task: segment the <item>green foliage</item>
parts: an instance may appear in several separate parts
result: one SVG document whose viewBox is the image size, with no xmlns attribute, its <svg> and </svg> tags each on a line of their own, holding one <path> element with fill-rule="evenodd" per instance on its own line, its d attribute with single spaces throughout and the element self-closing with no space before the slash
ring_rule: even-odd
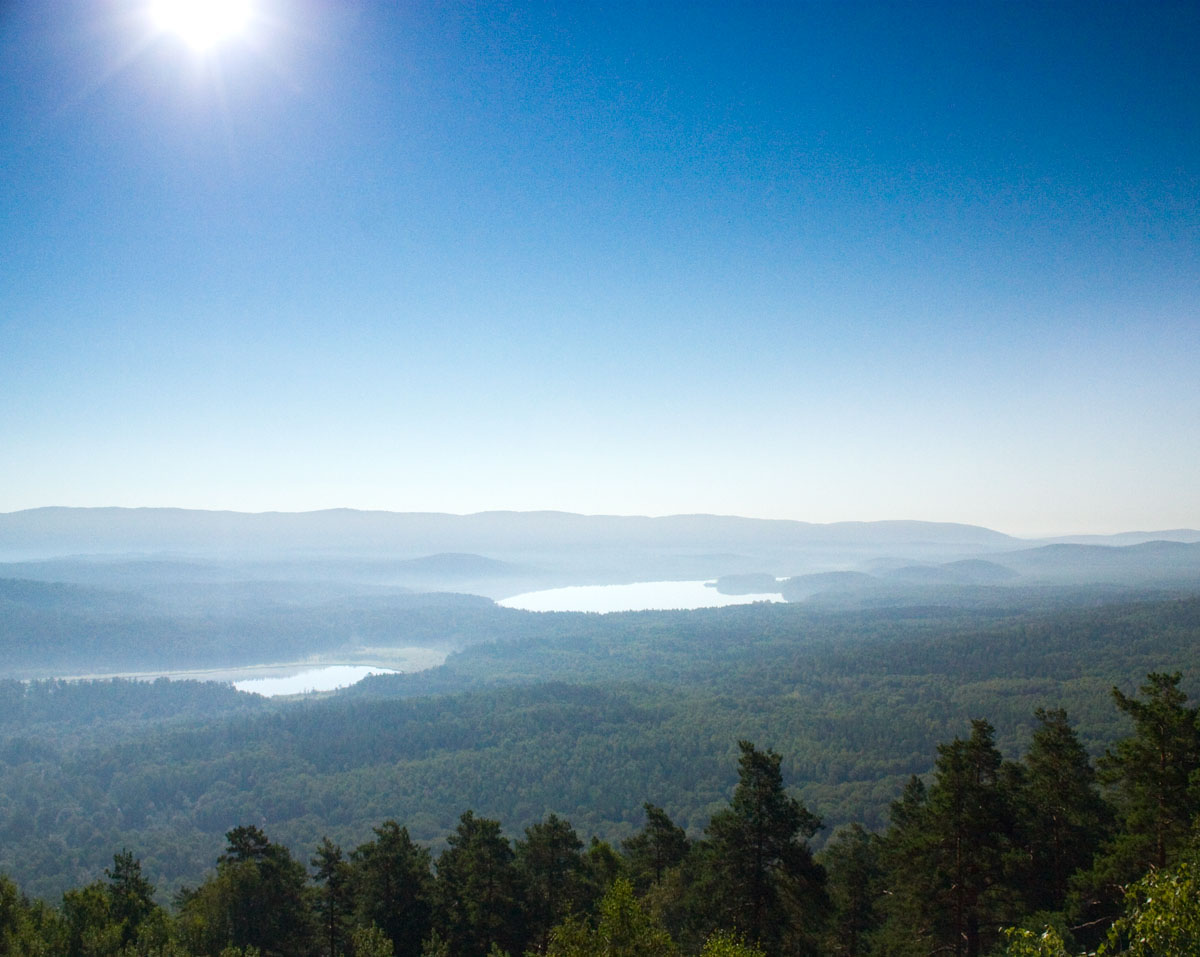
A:
<svg viewBox="0 0 1200 957">
<path fill-rule="evenodd" d="M 736 928 L 751 941 L 774 950 L 783 939 L 817 924 L 824 901 L 824 871 L 814 860 L 806 841 L 820 826 L 820 820 L 784 790 L 780 768 L 782 758 L 773 751 L 760 752 L 748 741 L 740 741 L 739 782 L 729 807 L 713 816 L 706 831 L 707 844 L 702 853 L 707 872 L 702 882 L 716 928 Z"/>
<path fill-rule="evenodd" d="M 41 903 L 31 904 L 23 898 L 15 884 L 5 876 L 0 875 L 0 953 L 8 957 L 61 957 L 67 950 L 68 931 L 60 915 Z"/>
<path fill-rule="evenodd" d="M 527 827 L 525 840 L 516 842 L 515 859 L 525 898 L 525 933 L 540 953 L 546 950 L 551 929 L 569 914 L 589 909 L 595 895 L 595 887 L 590 880 L 586 861 L 582 853 L 583 843 L 568 822 L 551 813 L 544 821 Z"/>
<path fill-rule="evenodd" d="M 1168 868 L 1181 857 L 1195 810 L 1196 726 L 1178 675 L 1154 672 L 1138 697 L 1102 694 L 1116 671 L 1144 658 L 1185 662 L 1200 648 L 1200 604 L 1189 600 L 1070 613 L 985 615 L 945 609 L 840 613 L 750 608 L 707 615 L 545 616 L 524 641 L 471 651 L 440 672 L 326 700 L 228 711 L 210 722 L 145 732 L 149 719 L 110 729 L 106 693 L 157 714 L 169 691 L 143 697 L 122 685 L 36 691 L 34 698 L 0 683 L 0 864 L 36 874 L 35 895 L 65 880 L 71 887 L 58 910 L 0 889 L 0 952 L 59 957 L 209 957 L 231 947 L 299 957 L 387 949 L 397 957 L 602 947 L 597 889 L 628 883 L 628 907 L 610 899 L 610 927 L 632 927 L 627 940 L 699 953 L 704 946 L 847 955 L 981 953 L 999 940 L 998 924 L 1052 920 L 1060 929 L 1096 920 L 1094 948 L 1121 899 L 1093 893 L 1100 873 L 1110 886 L 1136 879 L 1165 852 Z M 158 874 L 198 874 L 218 853 L 221 829 L 229 842 L 212 875 L 180 895 L 175 918 L 153 904 Z M 842 824 L 817 859 L 827 869 L 826 900 L 809 841 L 820 840 L 809 805 Z M 1087 757 L 1111 741 L 1103 779 L 1122 812 L 1114 821 L 1101 798 Z M 596 677 L 595 687 L 557 681 L 508 687 L 541 668 L 562 678 Z M 967 739 L 950 740 L 972 713 L 999 713 L 1002 733 L 978 720 Z M 433 855 L 461 807 L 474 805 L 447 840 L 433 876 Z M 567 809 L 593 838 L 586 851 L 572 825 L 549 808 Z M 278 845 L 242 821 L 281 822 Z M 1061 708 L 1028 713 L 1049 699 L 1081 715 L 1078 735 Z M 1054 946 L 1054 939 L 1009 936 L 1006 947 Z M 285 848 L 304 848 L 316 871 L 312 880 Z M 1106 837 L 1105 853 L 1090 878 L 1079 876 Z M 780 751 L 760 751 L 748 742 L 765 734 Z M 742 933 L 749 944 L 710 934 L 714 929 Z M 64 721 L 54 725 L 54 696 L 61 695 Z M 1069 648 L 1087 640 L 1086 659 Z"/>
<path fill-rule="evenodd" d="M 1125 899 L 1126 913 L 1112 926 L 1102 953 L 1130 957 L 1193 957 L 1200 952 L 1200 867 L 1193 861 L 1184 861 L 1167 870 L 1151 870 L 1143 879 L 1130 886 Z"/>
<path fill-rule="evenodd" d="M 869 951 L 869 937 L 881 920 L 879 901 L 882 895 L 884 874 L 882 842 L 878 835 L 869 832 L 859 824 L 855 823 L 838 831 L 826 846 L 819 858 L 826 871 L 830 906 L 826 942 L 827 951 L 839 957 L 859 957 Z"/>
<path fill-rule="evenodd" d="M 997 952 L 997 957 L 1070 957 L 1062 938 L 1055 929 L 1048 927 L 1039 933 L 1023 928 L 1006 928 L 1003 933 L 1003 944 Z"/>
<path fill-rule="evenodd" d="M 437 931 L 433 931 L 423 944 L 421 953 L 421 957 L 453 957 L 449 944 Z"/>
<path fill-rule="evenodd" d="M 627 862 L 609 843 L 593 836 L 584 857 L 584 861 L 590 885 L 594 888 L 608 888 L 618 879 L 627 876 L 628 867 Z"/>
<path fill-rule="evenodd" d="M 374 839 L 359 846 L 351 854 L 351 875 L 357 916 L 361 923 L 378 927 L 389 941 L 396 957 L 420 957 L 423 942 L 430 932 L 433 903 L 433 883 L 430 852 L 414 843 L 405 828 L 390 820 L 373 829 Z"/>
<path fill-rule="evenodd" d="M 594 927 L 580 917 L 569 918 L 552 930 L 547 953 L 548 957 L 678 957 L 678 951 L 668 932 L 648 914 L 637 901 L 631 884 L 626 879 L 617 879 L 598 904 L 598 919 Z"/>
<path fill-rule="evenodd" d="M 314 928 L 305 870 L 282 845 L 272 843 L 260 829 L 254 826 L 239 826 L 227 833 L 228 849 L 218 860 L 217 873 L 198 888 L 183 895 L 181 903 L 181 924 L 185 940 L 194 951 L 208 953 L 227 948 L 256 948 L 265 957 L 307 957 L 313 950 Z"/>
<path fill-rule="evenodd" d="M 1167 662 L 1200 673 L 1200 601 L 1189 599 L 1076 608 L 1006 605 L 837 611 L 797 605 L 602 616 L 525 614 L 505 609 L 427 608 L 420 628 L 498 638 L 451 656 L 445 666 L 422 674 L 379 677 L 330 698 L 270 703 L 217 686 L 171 682 L 0 684 L 0 767 L 6 783 L 0 805 L 0 866 L 34 896 L 53 900 L 82 879 L 99 878 L 115 847 L 136 847 L 146 876 L 165 895 L 202 879 L 231 827 L 252 820 L 286 845 L 310 853 L 323 835 L 351 848 L 385 818 L 401 819 L 417 844 L 439 845 L 463 808 L 504 821 L 516 836 L 552 809 L 570 819 L 581 835 L 596 835 L 617 846 L 643 826 L 647 795 L 695 838 L 736 784 L 737 739 L 771 741 L 799 798 L 834 828 L 857 820 L 871 831 L 887 827 L 889 803 L 911 775 L 929 773 L 936 745 L 958 734 L 971 715 L 987 714 L 998 728 L 997 748 L 1013 755 L 1030 740 L 1033 708 L 1050 702 L 1071 710 L 1082 746 L 1093 754 L 1125 732 L 1122 718 L 1100 691 Z"/>
<path fill-rule="evenodd" d="M 62 910 L 68 933 L 66 957 L 114 957 L 122 946 L 123 928 L 111 918 L 111 901 L 103 884 L 98 882 L 64 893 Z"/>
<path fill-rule="evenodd" d="M 1020 876 L 1030 910 L 1060 910 L 1066 902 L 1071 878 L 1076 872 L 1091 866 L 1093 855 L 1111 832 L 1111 812 L 1096 787 L 1096 776 L 1086 752 L 1075 733 L 1064 710 L 1039 708 L 1034 715 L 1039 722 L 1023 762 L 1024 780 L 1019 796 L 1021 825 L 1019 837 L 1024 864 Z"/>
<path fill-rule="evenodd" d="M 646 801 L 643 807 L 646 814 L 646 821 L 641 831 L 624 841 L 622 846 L 633 883 L 636 890 L 643 892 L 652 884 L 660 880 L 666 870 L 678 866 L 687 855 L 690 846 L 685 830 L 672 822 L 664 810 Z"/>
<path fill-rule="evenodd" d="M 350 933 L 351 953 L 356 957 L 395 957 L 395 953 L 392 943 L 384 932 L 377 925 L 355 927 Z"/>
<path fill-rule="evenodd" d="M 519 878 L 512 849 L 497 820 L 476 817 L 469 809 L 461 817 L 455 832 L 447 838 L 448 847 L 438 859 L 435 889 L 437 927 L 456 957 L 484 957 L 494 944 L 511 953 L 522 953 L 525 939 Z"/>
<path fill-rule="evenodd" d="M 156 910 L 153 900 L 154 888 L 142 875 L 141 864 L 130 851 L 124 850 L 114 856 L 113 868 L 106 870 L 111 919 L 121 926 L 121 945 L 127 945 L 135 939 L 141 926 Z"/>
<path fill-rule="evenodd" d="M 735 934 L 728 931 L 718 931 L 709 936 L 701 950 L 700 957 L 765 957 L 764 951 L 747 943 Z"/>
<path fill-rule="evenodd" d="M 323 952 L 331 957 L 335 957 L 344 952 L 347 938 L 347 921 L 353 906 L 353 897 L 351 883 L 352 871 L 340 848 L 325 836 L 310 863 L 315 869 L 314 881 L 320 886 L 317 901 L 317 910 L 322 929 Z"/>
<path fill-rule="evenodd" d="M 1129 886 L 1124 899 L 1124 912 L 1112 925 L 1097 952 L 1098 957 L 1192 957 L 1200 952 L 1200 870 L 1195 861 L 1186 860 L 1167 870 L 1152 869 L 1142 878 Z M 1060 933 L 1047 926 L 1041 933 L 1021 928 L 1007 928 L 1004 933 L 1005 944 L 998 952 L 998 957 L 1071 957 Z"/>
<path fill-rule="evenodd" d="M 1189 835 L 1191 824 L 1200 808 L 1200 793 L 1192 779 L 1200 767 L 1200 729 L 1197 725 L 1198 708 L 1184 706 L 1188 696 L 1180 689 L 1181 674 L 1154 672 L 1140 688 L 1141 698 L 1128 697 L 1114 686 L 1112 692 L 1117 708 L 1132 720 L 1135 733 L 1119 741 L 1114 749 L 1107 751 L 1100 765 L 1104 780 L 1111 785 L 1122 820 L 1122 839 L 1109 853 L 1118 874 L 1133 876 L 1151 867 L 1164 868 Z"/>
<path fill-rule="evenodd" d="M 587 851 L 569 822 L 553 814 L 527 828 L 513 849 L 497 821 L 465 811 L 430 874 L 430 854 L 393 820 L 374 828 L 374 838 L 346 855 L 327 837 L 314 850 L 311 880 L 289 852 L 254 825 L 231 828 L 214 874 L 196 889 L 180 893 L 174 920 L 153 902 L 154 890 L 131 851 L 116 853 L 105 879 L 67 891 L 59 913 L 24 899 L 10 881 L 0 878 L 0 955 L 10 957 L 197 957 L 207 955 L 274 957 L 397 957 L 396 939 L 415 957 L 499 957 L 524 952 L 579 957 L 602 955 L 677 957 L 682 952 L 718 957 L 819 953 L 835 957 L 898 957 L 935 952 L 977 957 L 993 946 L 1009 957 L 1064 957 L 1071 945 L 1062 915 L 1035 910 L 1047 892 L 1036 878 L 1061 853 L 1061 872 L 1087 856 L 1086 828 L 1106 822 L 1088 763 L 1063 710 L 1039 710 L 1029 751 L 1019 764 L 1002 759 L 989 722 L 974 720 L 970 736 L 940 745 L 929 786 L 914 775 L 892 807 L 892 825 L 882 839 L 859 825 L 840 829 L 815 861 L 807 843 L 820 822 L 783 787 L 782 756 L 739 741 L 738 783 L 728 804 L 715 810 L 703 840 L 691 843 L 659 807 L 646 805 L 647 825 L 626 843 L 626 857 L 595 837 Z M 1153 869 L 1127 892 L 1124 911 L 1100 947 L 1099 954 L 1174 957 L 1200 949 L 1200 868 L 1187 857 L 1171 869 Z M 999 930 L 1014 919 L 1039 927 L 1044 913 L 1055 930 Z M 595 888 L 603 875 L 617 875 L 597 905 Z M 646 893 L 640 900 L 628 873 L 642 874 Z M 1173 717 L 1182 705 L 1175 697 L 1164 713 Z M 1136 753 L 1126 740 L 1114 752 Z M 1179 681 L 1166 675 L 1166 692 Z"/>
<path fill-rule="evenodd" d="M 892 897 L 889 915 L 893 936 L 906 941 L 908 946 L 930 950 L 940 947 L 957 957 L 980 954 L 1000 921 L 1013 908 L 1012 897 L 1005 885 L 1005 865 L 1015 827 L 1014 782 L 994 744 L 993 727 L 986 721 L 974 720 L 970 737 L 939 746 L 934 778 L 927 792 L 912 783 L 896 810 L 894 823 L 887 836 L 893 889 L 901 890 Z"/>
</svg>

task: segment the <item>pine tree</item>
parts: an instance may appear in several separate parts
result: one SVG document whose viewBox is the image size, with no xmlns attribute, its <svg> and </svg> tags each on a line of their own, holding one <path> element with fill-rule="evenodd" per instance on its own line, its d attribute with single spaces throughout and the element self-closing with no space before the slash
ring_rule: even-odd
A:
<svg viewBox="0 0 1200 957">
<path fill-rule="evenodd" d="M 1014 776 L 994 746 L 992 725 L 976 719 L 970 737 L 939 746 L 934 780 L 926 792 L 913 779 L 902 801 L 893 806 L 893 821 L 886 838 L 887 884 L 897 895 L 889 904 L 889 935 L 900 953 L 926 953 L 941 949 L 958 957 L 978 957 L 1012 911 L 1016 892 L 1005 884 L 1006 870 L 1014 829 Z"/>
<path fill-rule="evenodd" d="M 1179 689 L 1181 674 L 1175 674 L 1151 673 L 1140 689 L 1142 698 L 1129 697 L 1114 687 L 1112 693 L 1117 708 L 1133 720 L 1133 734 L 1120 742 L 1101 759 L 1102 779 L 1112 786 L 1121 818 L 1123 835 L 1109 855 L 1120 877 L 1133 878 L 1152 866 L 1162 868 L 1168 865 L 1187 836 L 1200 808 L 1200 794 L 1191 779 L 1200 768 L 1200 732 L 1197 727 L 1197 708 L 1184 706 L 1188 696 Z"/>
<path fill-rule="evenodd" d="M 991 892 L 1001 885 L 1004 875 L 1004 860 L 1014 829 L 1012 795 L 1001 772 L 1003 761 L 994 744 L 994 730 L 988 721 L 974 720 L 971 737 L 940 746 L 935 779 L 929 791 L 929 820 L 938 837 L 934 863 L 947 879 L 948 928 L 955 957 L 977 957 L 982 951 L 982 939 L 999 924 Z"/>
<path fill-rule="evenodd" d="M 316 870 L 315 879 L 320 888 L 318 907 L 321 920 L 325 951 L 328 957 L 334 957 L 346 951 L 346 924 L 352 905 L 351 870 L 343 855 L 340 847 L 325 836 L 310 863 Z"/>
<path fill-rule="evenodd" d="M 114 856 L 112 868 L 106 870 L 111 919 L 122 927 L 121 942 L 124 947 L 136 938 L 139 926 L 157 909 L 153 901 L 154 887 L 142 876 L 141 863 L 130 851 L 124 850 Z"/>
<path fill-rule="evenodd" d="M 1039 709 L 1034 713 L 1040 724 L 1035 731 L 1023 763 L 1025 771 L 1020 810 L 1020 830 L 1025 859 L 1021 877 L 1029 906 L 1034 910 L 1054 911 L 1064 908 L 1071 875 L 1092 865 L 1092 858 L 1111 828 L 1111 812 L 1099 794 L 1094 770 L 1064 711 Z"/>
<path fill-rule="evenodd" d="M 877 933 L 886 944 L 884 951 L 889 954 L 924 954 L 934 949 L 934 914 L 926 904 L 940 891 L 940 883 L 933 869 L 925 867 L 922 863 L 932 857 L 936 838 L 927 826 L 928 794 L 922 778 L 912 775 L 900 797 L 890 805 L 890 825 L 882 840 L 880 854 L 883 873 L 880 906 L 883 920 Z"/>
<path fill-rule="evenodd" d="M 713 816 L 706 830 L 707 846 L 703 855 L 709 870 L 704 890 L 717 929 L 736 930 L 752 943 L 775 953 L 784 939 L 796 939 L 811 931 L 822 913 L 824 902 L 824 872 L 814 861 L 807 840 L 820 826 L 820 820 L 786 792 L 782 784 L 781 757 L 772 751 L 760 752 L 749 741 L 740 741 L 739 782 L 729 807 Z"/>
<path fill-rule="evenodd" d="M 413 843 L 406 828 L 389 819 L 374 829 L 375 839 L 356 848 L 351 854 L 351 876 L 357 917 L 364 926 L 378 926 L 391 943 L 395 957 L 420 957 L 424 940 L 430 933 L 433 904 L 433 881 L 430 852 Z"/>
<path fill-rule="evenodd" d="M 201 953 L 218 952 L 227 947 L 259 950 L 264 957 L 308 957 L 314 950 L 315 936 L 305 869 L 282 845 L 273 844 L 258 827 L 243 825 L 227 832 L 228 850 L 218 858 L 217 874 L 195 890 L 181 892 L 180 923 L 192 949 Z"/>
<path fill-rule="evenodd" d="M 522 894 L 513 851 L 496 820 L 477 818 L 468 810 L 461 817 L 455 832 L 447 838 L 448 847 L 438 859 L 436 885 L 438 928 L 455 957 L 485 957 L 494 943 L 512 955 L 523 952 L 526 940 L 522 919 Z"/>
<path fill-rule="evenodd" d="M 516 841 L 515 860 L 526 894 L 526 930 L 538 953 L 545 953 L 551 928 L 570 913 L 584 908 L 591 903 L 592 891 L 582 853 L 583 844 L 569 822 L 551 813 L 546 820 L 528 827 L 524 841 Z"/>
<path fill-rule="evenodd" d="M 879 923 L 878 905 L 882 892 L 883 873 L 881 839 L 856 823 L 837 831 L 819 857 L 827 872 L 827 885 L 831 906 L 828 939 L 828 951 L 841 957 L 858 957 L 868 952 L 868 936 Z"/>
<path fill-rule="evenodd" d="M 651 884 L 660 880 L 666 870 L 681 863 L 687 854 L 689 843 L 683 828 L 673 823 L 663 809 L 648 802 L 643 805 L 646 815 L 646 821 L 641 831 L 623 842 L 622 847 L 625 853 L 635 890 L 643 893 Z"/>
</svg>

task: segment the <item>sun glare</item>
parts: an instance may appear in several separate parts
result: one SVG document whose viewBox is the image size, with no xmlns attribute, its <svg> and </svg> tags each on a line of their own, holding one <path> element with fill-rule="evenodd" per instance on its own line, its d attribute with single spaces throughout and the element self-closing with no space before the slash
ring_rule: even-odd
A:
<svg viewBox="0 0 1200 957">
<path fill-rule="evenodd" d="M 178 36 L 194 49 L 203 52 L 239 35 L 244 31 L 251 15 L 251 0 L 153 0 L 151 7 L 152 16 L 160 29 Z"/>
</svg>

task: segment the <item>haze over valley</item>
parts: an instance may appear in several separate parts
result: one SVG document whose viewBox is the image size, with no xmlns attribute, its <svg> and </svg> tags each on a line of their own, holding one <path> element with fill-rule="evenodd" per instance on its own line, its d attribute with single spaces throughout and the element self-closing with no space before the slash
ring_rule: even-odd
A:
<svg viewBox="0 0 1200 957">
<path fill-rule="evenodd" d="M 133 674 L 323 663 L 408 670 L 426 667 L 465 645 L 513 636 L 530 627 L 514 609 L 562 611 L 668 609 L 758 600 L 789 601 L 844 608 L 927 604 L 995 606 L 1017 601 L 1079 601 L 1081 596 L 1117 596 L 1137 588 L 1171 595 L 1200 581 L 1200 531 L 1178 530 L 1086 538 L 1086 542 L 1022 540 L 977 526 L 902 521 L 827 525 L 698 515 L 654 518 L 538 513 L 485 513 L 467 516 L 352 511 L 257 514 L 177 510 L 48 508 L 0 515 L 0 590 L 8 613 L 3 633 L 5 672 L 11 676 Z"/>
<path fill-rule="evenodd" d="M 1096 756 L 1128 730 L 1108 700 L 1111 685 L 1133 690 L 1131 677 L 1178 668 L 1191 691 L 1200 668 L 1200 532 L 1184 529 L 1054 541 L 1025 540 L 977 526 L 916 522 L 809 524 L 698 515 L 656 518 L 508 512 L 463 516 L 352 511 L 261 514 L 180 510 L 47 508 L 0 515 L 0 639 L 5 672 L 0 677 L 0 870 L 49 900 L 103 872 L 116 847 L 130 847 L 161 896 L 204 880 L 224 841 L 248 820 L 299 854 L 328 837 L 343 847 L 364 846 L 385 820 L 400 821 L 416 844 L 442 855 L 467 809 L 518 834 L 557 813 L 603 848 L 635 840 L 649 800 L 701 847 L 734 782 L 739 740 L 773 748 L 793 795 L 821 818 L 805 844 L 833 862 L 851 825 L 891 835 L 893 802 L 913 774 L 937 781 L 939 747 L 986 713 L 998 754 L 1021 755 L 1036 736 L 1038 707 L 1068 708 L 1084 750 Z M 624 595 L 696 595 L 743 604 L 591 614 L 507 606 L 593 589 Z"/>
<path fill-rule="evenodd" d="M 1200 954 L 1200 73 L 1200 4 L 1167 0 L 564 3 L 560 0 L 67 0 L 0 5 L 0 956 L 39 957 L 1155 957 Z"/>
</svg>

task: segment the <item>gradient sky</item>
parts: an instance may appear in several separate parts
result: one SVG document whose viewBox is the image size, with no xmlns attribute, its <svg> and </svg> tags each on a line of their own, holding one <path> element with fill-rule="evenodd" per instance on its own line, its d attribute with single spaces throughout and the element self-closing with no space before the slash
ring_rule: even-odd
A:
<svg viewBox="0 0 1200 957">
<path fill-rule="evenodd" d="M 823 521 L 901 518 L 972 522 L 1020 535 L 1200 526 L 1200 6 L 1195 3 L 594 3 L 261 0 L 245 33 L 203 54 L 159 31 L 139 0 L 0 0 L 0 511 L 59 504 L 301 510 L 334 506 L 461 512 L 510 507 L 632 514 L 710 512 Z"/>
</svg>

